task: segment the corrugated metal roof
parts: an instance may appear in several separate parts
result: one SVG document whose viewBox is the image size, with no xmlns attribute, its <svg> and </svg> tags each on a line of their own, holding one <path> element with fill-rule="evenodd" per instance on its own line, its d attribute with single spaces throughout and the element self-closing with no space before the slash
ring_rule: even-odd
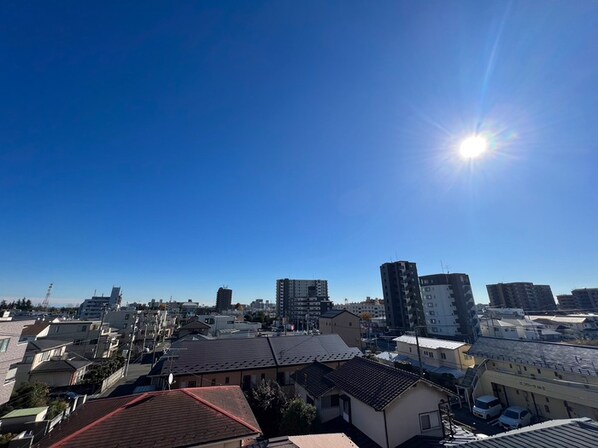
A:
<svg viewBox="0 0 598 448">
<path fill-rule="evenodd" d="M 466 345 L 466 343 L 454 341 L 423 337 L 418 337 L 419 346 L 423 348 L 439 349 L 440 348 L 449 349 L 453 350 Z M 404 335 L 393 339 L 393 341 L 406 343 L 416 345 L 416 340 L 415 336 Z"/>
<path fill-rule="evenodd" d="M 465 448 L 594 448 L 598 447 L 598 423 L 588 418 L 554 420 L 501 434 L 478 441 L 472 442 L 462 445 Z"/>
<path fill-rule="evenodd" d="M 480 337 L 472 346 L 468 353 L 480 359 L 486 359 L 508 361 L 516 363 L 549 368 L 557 370 L 591 376 L 598 376 L 598 347 L 593 347 L 537 341 L 526 341 L 484 337 Z"/>
</svg>

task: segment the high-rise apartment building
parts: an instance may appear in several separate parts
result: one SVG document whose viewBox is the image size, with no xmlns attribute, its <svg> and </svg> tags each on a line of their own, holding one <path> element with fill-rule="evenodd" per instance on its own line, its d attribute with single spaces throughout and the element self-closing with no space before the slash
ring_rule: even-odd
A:
<svg viewBox="0 0 598 448">
<path fill-rule="evenodd" d="M 575 298 L 572 294 L 565 294 L 561 295 L 557 295 L 556 297 L 558 302 L 558 308 L 561 310 L 576 310 L 577 306 Z"/>
<path fill-rule="evenodd" d="M 232 289 L 224 287 L 220 287 L 217 292 L 216 305 L 216 311 L 220 312 L 231 309 L 232 303 Z"/>
<path fill-rule="evenodd" d="M 424 317 L 418 276 L 416 263 L 405 261 L 399 261 L 397 262 L 385 263 L 380 266 L 381 277 L 387 325 L 393 332 L 402 333 L 418 329 L 420 334 L 424 334 L 425 321 Z"/>
<path fill-rule="evenodd" d="M 470 281 L 468 275 L 461 273 L 454 273 L 450 274 L 440 274 L 420 276 L 420 285 L 426 326 L 429 337 L 457 340 L 472 343 L 476 340 L 480 332 L 480 325 L 478 319 Z"/>
<path fill-rule="evenodd" d="M 521 308 L 527 311 L 547 311 L 556 309 L 556 304 L 550 286 L 546 285 L 535 285 L 530 282 L 514 282 L 510 283 L 502 283 L 487 285 L 487 289 L 491 307 L 517 308 Z"/>
<path fill-rule="evenodd" d="M 298 326 L 309 325 L 309 323 L 317 322 L 321 313 L 331 308 L 331 302 L 329 301 L 327 280 L 306 280 L 278 279 L 276 286 L 276 313 L 278 318 L 287 318 L 289 322 Z"/>
</svg>

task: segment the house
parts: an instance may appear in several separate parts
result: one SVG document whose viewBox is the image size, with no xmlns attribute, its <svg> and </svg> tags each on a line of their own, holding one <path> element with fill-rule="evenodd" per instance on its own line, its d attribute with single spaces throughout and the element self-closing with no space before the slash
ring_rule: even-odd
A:
<svg viewBox="0 0 598 448">
<path fill-rule="evenodd" d="M 416 436 L 442 437 L 443 431 L 438 404 L 454 395 L 452 392 L 414 374 L 357 356 L 335 370 L 330 369 L 326 373 L 327 366 L 309 366 L 295 373 L 295 388 L 298 395 L 316 406 L 319 417 L 326 420 L 332 418 L 335 414 L 360 431 L 381 447 L 389 448 L 394 447 Z"/>
<path fill-rule="evenodd" d="M 346 310 L 333 309 L 325 312 L 320 315 L 319 322 L 319 330 L 321 334 L 338 334 L 349 347 L 363 348 L 362 347 L 360 321 L 360 317 Z"/>
<path fill-rule="evenodd" d="M 485 309 L 484 315 L 480 320 L 480 328 L 482 336 L 508 339 L 529 340 L 541 340 L 558 341 L 562 339 L 562 335 L 558 332 L 538 321 L 533 320 L 525 314 L 524 310 L 519 308 L 495 308 L 489 307 Z"/>
<path fill-rule="evenodd" d="M 291 374 L 316 360 L 335 368 L 356 356 L 362 356 L 358 349 L 348 347 L 338 334 L 316 336 L 309 335 L 248 338 L 240 339 L 213 339 L 181 340 L 174 343 L 166 355 L 161 358 L 148 375 L 152 380 L 152 384 L 159 388 L 168 388 L 167 380 L 171 372 L 174 378 L 173 388 L 225 385 L 238 385 L 245 389 L 252 388 L 264 380 L 275 380 L 282 386 L 292 385 Z"/>
<path fill-rule="evenodd" d="M 228 448 L 244 446 L 256 441 L 257 437 L 261 435 L 261 430 L 239 386 L 221 386 L 219 387 L 183 389 L 147 393 L 91 401 L 79 408 L 63 423 L 34 446 L 38 448 L 152 447 L 195 447 Z"/>
<path fill-rule="evenodd" d="M 538 424 L 510 431 L 468 443 L 457 445 L 463 448 L 518 448 L 522 447 L 537 448 L 561 448 L 565 447 L 578 448 L 596 448 L 598 444 L 598 423 L 588 418 L 551 420 Z M 444 446 L 454 446 L 448 443 Z"/>
<path fill-rule="evenodd" d="M 34 320 L 14 320 L 5 312 L 0 319 L 0 405 L 5 403 L 9 400 L 15 385 L 17 370 L 17 364 L 23 359 L 27 346 L 27 342 L 21 341 L 21 336 L 23 329 L 30 325 L 34 324 Z"/>
<path fill-rule="evenodd" d="M 42 338 L 47 337 L 49 333 L 50 321 L 38 320 L 32 325 L 30 325 L 24 328 L 21 334 L 21 341 L 33 341 Z"/>
<path fill-rule="evenodd" d="M 67 346 L 70 346 L 73 342 L 52 340 L 46 338 L 28 342 L 27 348 L 22 362 L 18 364 L 18 368 L 16 378 L 17 387 L 26 382 L 42 382 L 51 387 L 59 387 L 77 384 L 82 380 L 88 367 L 92 362 L 67 353 Z"/>
<path fill-rule="evenodd" d="M 475 362 L 474 358 L 467 353 L 471 346 L 470 344 L 455 341 L 421 337 L 416 338 L 415 336 L 403 335 L 392 340 L 396 343 L 396 350 L 397 356 L 392 360 L 395 362 L 405 362 L 419 367 L 419 358 L 421 355 L 421 361 L 424 369 L 430 372 L 441 374 L 447 374 L 451 375 L 455 378 L 460 378 L 464 376 L 467 369 L 474 366 Z"/>
<path fill-rule="evenodd" d="M 196 319 L 193 319 L 186 324 L 181 327 L 178 331 L 178 337 L 181 338 L 185 337 L 189 335 L 207 335 L 209 330 L 210 330 L 210 326 Z"/>
<path fill-rule="evenodd" d="M 474 398 L 483 395 L 493 395 L 499 398 L 503 406 L 522 406 L 528 409 L 537 417 L 544 419 L 554 419 L 586 417 L 598 420 L 598 347 L 535 341 L 523 341 L 481 337 L 471 347 L 469 354 L 474 356 L 477 364 L 471 392 Z"/>
<path fill-rule="evenodd" d="M 542 325 L 546 328 L 557 332 L 563 336 L 563 339 L 596 339 L 598 336 L 598 316 L 594 315 L 554 315 L 550 316 L 530 316 L 530 319 Z"/>
<path fill-rule="evenodd" d="M 70 351 L 86 358 L 109 358 L 117 353 L 119 346 L 118 334 L 107 325 L 103 325 L 101 321 L 62 320 L 56 319 L 50 322 L 50 326 L 47 338 L 55 340 L 73 341 Z"/>
</svg>

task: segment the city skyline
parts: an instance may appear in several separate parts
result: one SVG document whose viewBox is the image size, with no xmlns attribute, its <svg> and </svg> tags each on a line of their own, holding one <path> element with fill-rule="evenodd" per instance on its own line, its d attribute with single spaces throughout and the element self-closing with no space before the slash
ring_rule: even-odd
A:
<svg viewBox="0 0 598 448">
<path fill-rule="evenodd" d="M 422 276 L 443 272 L 442 264 L 470 276 L 476 303 L 488 303 L 486 284 L 523 281 L 551 285 L 554 295 L 596 286 L 598 234 L 594 228 L 598 215 L 598 130 L 594 125 L 598 105 L 597 3 L 486 1 L 359 4 L 260 2 L 169 4 L 149 1 L 141 8 L 135 4 L 57 6 L 44 3 L 0 5 L 0 57 L 4 63 L 0 78 L 6 88 L 0 110 L 0 297 L 42 299 L 49 283 L 55 284 L 50 303 L 81 301 L 120 284 L 126 301 L 175 298 L 214 302 L 217 288 L 225 283 L 235 291 L 234 302 L 274 297 L 276 278 L 327 278 L 333 302 L 382 296 L 378 267 L 387 261 L 414 260 Z M 460 157 L 459 144 L 476 133 L 488 138 L 487 153 L 472 161 Z"/>
</svg>

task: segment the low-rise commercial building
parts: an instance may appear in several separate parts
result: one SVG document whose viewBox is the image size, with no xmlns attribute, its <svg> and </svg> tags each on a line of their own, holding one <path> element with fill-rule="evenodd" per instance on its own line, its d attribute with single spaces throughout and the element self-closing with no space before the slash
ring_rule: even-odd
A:
<svg viewBox="0 0 598 448">
<path fill-rule="evenodd" d="M 482 337 L 472 345 L 469 354 L 475 357 L 477 363 L 476 372 L 477 379 L 473 383 L 473 398 L 483 395 L 493 395 L 499 398 L 504 407 L 518 405 L 528 409 L 537 417 L 544 419 L 587 417 L 598 420 L 598 347 L 594 347 L 535 341 L 512 340 Z"/>
</svg>

